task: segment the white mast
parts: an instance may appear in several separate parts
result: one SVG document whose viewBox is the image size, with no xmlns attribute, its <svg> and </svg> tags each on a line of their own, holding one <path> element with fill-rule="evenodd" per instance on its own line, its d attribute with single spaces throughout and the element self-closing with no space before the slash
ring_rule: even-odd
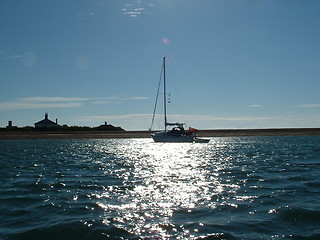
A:
<svg viewBox="0 0 320 240">
<path fill-rule="evenodd" d="M 165 126 L 165 131 L 167 131 L 167 108 L 166 103 L 167 105 L 166 100 L 166 79 L 165 64 L 165 57 L 163 57 L 163 62 L 164 78 L 164 110 Z"/>
</svg>

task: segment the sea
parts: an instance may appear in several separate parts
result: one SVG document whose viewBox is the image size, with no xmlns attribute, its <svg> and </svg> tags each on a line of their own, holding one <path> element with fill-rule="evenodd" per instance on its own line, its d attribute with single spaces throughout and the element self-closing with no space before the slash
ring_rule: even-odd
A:
<svg viewBox="0 0 320 240">
<path fill-rule="evenodd" d="M 320 136 L 282 136 L 280 137 L 227 137 L 211 138 L 210 143 L 155 143 L 150 139 L 93 139 L 71 140 L 0 140 L 0 240 L 57 240 L 136 239 L 296 239 L 320 239 Z"/>
</svg>

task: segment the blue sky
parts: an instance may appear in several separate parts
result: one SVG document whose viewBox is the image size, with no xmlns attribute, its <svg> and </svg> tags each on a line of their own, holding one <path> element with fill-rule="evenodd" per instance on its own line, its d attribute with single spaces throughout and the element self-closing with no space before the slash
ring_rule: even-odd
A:
<svg viewBox="0 0 320 240">
<path fill-rule="evenodd" d="M 131 130 L 149 129 L 163 55 L 167 57 L 167 75 L 171 102 L 169 106 L 169 120 L 181 121 L 200 129 L 310 127 L 320 127 L 320 101 L 319 97 L 320 81 L 320 0 L 298 0 L 89 0 L 50 1 L 46 0 L 2 0 L 0 4 L 0 127 L 5 127 L 9 119 L 17 126 L 32 126 L 36 122 L 43 119 L 46 111 L 52 120 L 58 119 L 60 124 L 84 126 L 97 126 L 106 122 Z"/>
</svg>

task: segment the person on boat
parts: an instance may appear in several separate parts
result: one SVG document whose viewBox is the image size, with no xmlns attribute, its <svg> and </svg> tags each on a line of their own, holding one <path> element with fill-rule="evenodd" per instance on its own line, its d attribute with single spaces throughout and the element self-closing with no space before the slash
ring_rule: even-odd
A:
<svg viewBox="0 0 320 240">
<path fill-rule="evenodd" d="M 176 136 L 180 136 L 186 133 L 185 132 L 185 131 L 183 127 L 179 126 L 178 127 L 174 127 L 171 131 L 168 132 L 169 135 Z"/>
<path fill-rule="evenodd" d="M 183 132 L 185 132 L 184 128 L 182 127 L 184 126 L 181 126 L 177 127 L 178 131 Z"/>
</svg>

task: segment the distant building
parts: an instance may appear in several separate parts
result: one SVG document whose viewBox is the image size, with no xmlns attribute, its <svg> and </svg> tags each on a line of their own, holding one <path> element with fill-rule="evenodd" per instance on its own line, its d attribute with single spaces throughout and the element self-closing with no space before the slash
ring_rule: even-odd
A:
<svg viewBox="0 0 320 240">
<path fill-rule="evenodd" d="M 94 130 L 105 131 L 126 131 L 120 127 L 116 127 L 111 124 L 107 124 L 106 120 L 104 124 L 99 126 L 93 129 L 96 129 Z"/>
<path fill-rule="evenodd" d="M 11 121 L 12 120 L 8 121 L 8 126 L 6 128 L 12 129 L 13 128 L 17 128 L 17 126 L 13 126 L 13 122 Z"/>
<path fill-rule="evenodd" d="M 48 113 L 45 113 L 45 119 L 44 119 L 40 121 L 35 123 L 35 128 L 57 128 L 61 126 L 57 123 L 57 119 L 56 118 L 56 122 L 51 121 L 48 117 Z"/>
</svg>

